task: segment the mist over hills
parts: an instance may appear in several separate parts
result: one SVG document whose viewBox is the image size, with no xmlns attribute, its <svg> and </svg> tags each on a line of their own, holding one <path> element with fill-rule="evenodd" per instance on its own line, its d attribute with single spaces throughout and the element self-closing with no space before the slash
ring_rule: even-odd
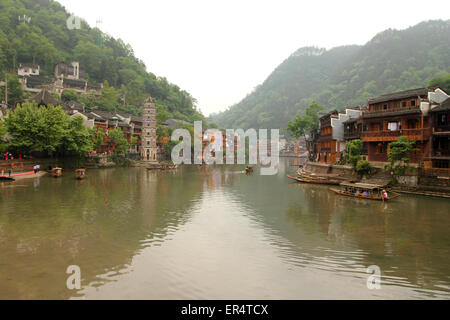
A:
<svg viewBox="0 0 450 320">
<path fill-rule="evenodd" d="M 95 109 L 130 112 L 137 115 L 141 113 L 140 107 L 148 94 L 157 99 L 158 113 L 164 118 L 174 118 L 190 121 L 205 119 L 196 106 L 196 100 L 187 92 L 175 84 L 171 83 L 164 77 L 158 76 L 147 70 L 147 66 L 135 55 L 132 47 L 121 40 L 105 33 L 96 27 L 92 28 L 81 17 L 79 27 L 75 28 L 68 28 L 68 20 L 71 15 L 59 2 L 48 0 L 0 0 L 0 74 L 6 72 L 15 73 L 19 63 L 36 64 L 40 65 L 40 76 L 47 77 L 53 77 L 55 63 L 63 61 L 67 62 L 78 61 L 81 69 L 85 70 L 84 79 L 93 82 L 106 83 L 101 98 L 87 95 L 78 98 L 90 111 Z"/>
<path fill-rule="evenodd" d="M 302 47 L 292 54 L 273 71 L 266 80 L 240 102 L 220 113 L 211 115 L 210 119 L 224 128 L 277 128 L 284 129 L 289 121 L 297 114 L 302 112 L 314 100 L 328 109 L 341 109 L 347 106 L 365 105 L 368 98 L 391 92 L 426 86 L 432 78 L 441 77 L 450 73 L 450 20 L 434 20 L 420 23 L 405 30 L 397 30 L 389 29 L 378 34 L 363 46 L 351 45 L 336 47 L 329 50 L 315 47 Z"/>
</svg>

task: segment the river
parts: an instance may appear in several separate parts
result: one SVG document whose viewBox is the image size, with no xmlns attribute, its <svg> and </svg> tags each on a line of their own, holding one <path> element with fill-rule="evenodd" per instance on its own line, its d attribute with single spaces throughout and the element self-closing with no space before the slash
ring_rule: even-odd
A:
<svg viewBox="0 0 450 320">
<path fill-rule="evenodd" d="M 331 193 L 328 186 L 291 183 L 285 174 L 295 172 L 295 159 L 282 159 L 277 176 L 261 176 L 257 167 L 253 175 L 248 176 L 243 173 L 244 166 L 183 166 L 174 171 L 154 172 L 139 168 L 88 170 L 86 180 L 76 181 L 72 172 L 65 172 L 62 178 L 44 177 L 10 183 L 0 183 L 0 299 L 417 299 L 450 298 L 450 199 L 403 195 L 389 203 L 348 198 Z M 69 290 L 66 284 L 69 275 L 65 272 L 70 265 L 79 266 L 81 274 L 81 289 Z M 378 266 L 381 272 L 380 289 L 368 289 L 368 266 Z"/>
</svg>

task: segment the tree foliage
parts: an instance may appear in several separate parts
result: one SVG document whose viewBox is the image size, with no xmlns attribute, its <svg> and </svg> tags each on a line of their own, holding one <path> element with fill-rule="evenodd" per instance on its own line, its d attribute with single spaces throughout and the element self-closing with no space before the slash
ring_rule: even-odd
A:
<svg viewBox="0 0 450 320">
<path fill-rule="evenodd" d="M 388 155 L 388 158 L 391 163 L 392 168 L 397 162 L 401 162 L 400 165 L 408 165 L 411 159 L 411 153 L 418 150 L 417 148 L 414 148 L 416 141 L 411 140 L 409 141 L 406 136 L 401 136 L 395 141 L 390 143 L 390 151 Z"/>
<path fill-rule="evenodd" d="M 291 120 L 288 124 L 287 130 L 295 137 L 298 138 L 305 135 L 311 131 L 318 128 L 319 124 L 319 112 L 325 108 L 314 101 L 307 107 L 303 116 L 297 115 L 291 123 Z"/>
<path fill-rule="evenodd" d="M 68 89 L 64 89 L 62 92 L 61 96 L 61 100 L 64 101 L 78 101 L 79 98 L 77 92 L 76 92 L 73 90 Z"/>
<path fill-rule="evenodd" d="M 439 87 L 445 91 L 446 93 L 450 93 L 450 72 L 448 75 L 441 77 L 434 78 L 429 82 L 429 86 L 434 87 L 434 86 Z"/>
<path fill-rule="evenodd" d="M 232 106 L 223 113 L 212 115 L 210 119 L 225 128 L 286 128 L 286 124 L 299 112 L 304 111 L 314 100 L 330 109 L 343 109 L 346 105 L 351 106 L 366 105 L 368 99 L 383 94 L 426 86 L 432 78 L 447 76 L 450 72 L 450 21 L 436 21 L 424 22 L 404 30 L 387 30 L 380 33 L 363 46 L 342 46 L 328 50 L 311 47 L 302 48 L 296 51 L 275 69 L 266 80 L 240 102 Z"/>
<path fill-rule="evenodd" d="M 87 127 L 83 127 L 82 117 L 74 117 L 72 120 L 59 106 L 39 107 L 35 104 L 29 103 L 25 103 L 10 112 L 5 121 L 7 131 L 11 138 L 9 147 L 19 152 L 27 153 L 40 152 L 48 155 L 63 154 L 68 154 L 85 155 L 92 151 L 92 135 Z"/>
<path fill-rule="evenodd" d="M 16 106 L 17 104 L 18 103 L 22 101 L 24 97 L 24 93 L 21 85 L 16 74 L 8 74 L 7 76 L 8 98 L 8 105 L 12 106 Z M 1 87 L 0 94 L 1 100 L 5 100 L 3 87 Z"/>
<path fill-rule="evenodd" d="M 114 146 L 114 152 L 118 154 L 125 153 L 126 153 L 129 146 L 128 142 L 120 128 L 116 128 L 108 132 L 108 137 L 111 141 Z"/>
<path fill-rule="evenodd" d="M 7 144 L 5 140 L 5 136 L 7 132 L 7 130 L 5 124 L 4 125 L 3 121 L 0 121 L 0 152 L 5 152 L 7 148 Z"/>
<path fill-rule="evenodd" d="M 362 141 L 358 139 L 356 139 L 346 143 L 347 151 L 348 151 L 344 156 L 345 161 L 348 163 L 356 170 L 358 162 L 359 161 L 361 160 L 361 153 L 363 145 Z"/>
<path fill-rule="evenodd" d="M 147 71 L 145 64 L 135 56 L 132 48 L 120 39 L 116 39 L 102 32 L 97 28 L 92 28 L 83 20 L 81 24 L 81 29 L 68 30 L 67 21 L 70 15 L 58 2 L 49 0 L 0 0 L 0 72 L 17 68 L 19 63 L 35 63 L 40 65 L 42 76 L 53 76 L 53 69 L 55 64 L 62 61 L 79 61 L 81 69 L 85 71 L 84 78 L 88 81 L 102 83 L 106 80 L 108 84 L 101 97 L 91 96 L 80 98 L 80 102 L 86 104 L 89 110 L 99 108 L 107 110 L 122 111 L 138 115 L 142 112 L 140 108 L 148 94 L 157 99 L 159 105 L 166 107 L 169 117 L 182 119 L 190 122 L 205 118 L 196 107 L 196 100 L 188 93 L 166 79 Z M 30 22 L 18 21 L 18 16 L 25 15 L 31 18 Z M 66 92 L 63 97 L 65 101 L 75 99 L 74 95 Z M 11 104 L 15 104 L 19 99 L 11 96 Z"/>
<path fill-rule="evenodd" d="M 86 155 L 93 151 L 94 142 L 93 139 L 93 134 L 91 130 L 83 124 L 83 118 L 80 116 L 74 116 L 68 123 L 66 133 L 63 140 L 61 147 L 63 151 L 71 153 L 81 157 Z"/>
</svg>

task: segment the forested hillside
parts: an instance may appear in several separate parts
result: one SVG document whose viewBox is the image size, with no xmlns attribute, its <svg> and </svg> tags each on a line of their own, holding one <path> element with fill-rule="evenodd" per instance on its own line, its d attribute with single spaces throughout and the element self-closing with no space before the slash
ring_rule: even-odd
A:
<svg viewBox="0 0 450 320">
<path fill-rule="evenodd" d="M 378 34 L 364 46 L 343 46 L 328 50 L 312 47 L 300 48 L 274 70 L 270 76 L 250 94 L 239 103 L 231 107 L 223 113 L 212 115 L 211 119 L 226 128 L 286 128 L 287 124 L 296 114 L 301 113 L 314 100 L 328 109 L 343 109 L 346 105 L 355 106 L 366 104 L 368 98 L 386 93 L 426 86 L 432 78 L 443 77 L 450 73 L 450 21 L 430 21 L 421 23 L 405 30 L 387 30 Z"/>
<path fill-rule="evenodd" d="M 85 70 L 85 78 L 90 81 L 97 82 L 107 82 L 103 95 L 99 100 L 92 96 L 77 98 L 91 109 L 99 108 L 104 109 L 126 111 L 137 114 L 141 112 L 139 108 L 148 93 L 157 99 L 159 113 L 166 117 L 173 117 L 189 121 L 204 118 L 196 108 L 196 101 L 189 93 L 170 83 L 164 78 L 147 71 L 144 63 L 135 56 L 132 48 L 121 40 L 112 37 L 102 32 L 97 28 L 91 28 L 86 22 L 82 21 L 81 28 L 69 30 L 67 26 L 67 20 L 70 14 L 58 2 L 47 0 L 0 0 L 0 72 L 13 72 L 19 63 L 35 63 L 41 65 L 41 76 L 52 76 L 54 65 L 61 61 L 70 62 L 79 60 L 81 68 Z"/>
</svg>

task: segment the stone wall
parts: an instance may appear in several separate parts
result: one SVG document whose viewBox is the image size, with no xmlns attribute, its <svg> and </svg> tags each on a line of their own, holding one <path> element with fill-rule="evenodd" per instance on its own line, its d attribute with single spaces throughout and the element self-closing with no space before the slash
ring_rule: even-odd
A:
<svg viewBox="0 0 450 320">
<path fill-rule="evenodd" d="M 422 186 L 426 186 L 441 187 L 450 188 L 450 179 L 439 178 L 436 176 L 420 176 L 419 180 L 419 184 Z"/>
<path fill-rule="evenodd" d="M 332 165 L 326 165 L 319 163 L 307 162 L 304 167 L 305 171 L 319 175 L 332 175 L 343 179 L 350 180 L 354 180 L 358 179 L 358 176 L 353 170 L 350 166 Z"/>
</svg>

